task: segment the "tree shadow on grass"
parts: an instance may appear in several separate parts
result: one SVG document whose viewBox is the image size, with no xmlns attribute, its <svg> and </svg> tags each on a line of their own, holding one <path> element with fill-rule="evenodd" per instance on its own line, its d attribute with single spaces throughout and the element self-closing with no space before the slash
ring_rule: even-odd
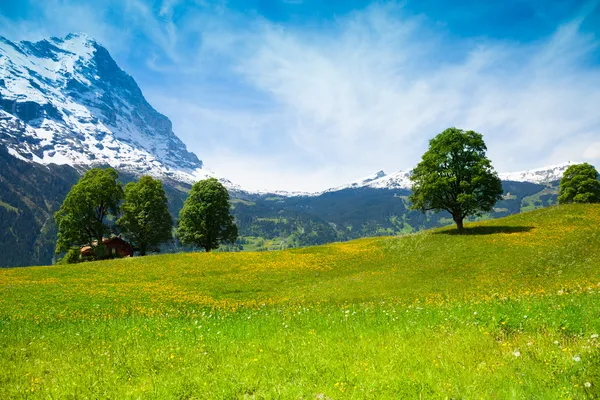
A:
<svg viewBox="0 0 600 400">
<path fill-rule="evenodd" d="M 507 234 L 529 232 L 535 227 L 531 226 L 479 226 L 477 227 L 467 227 L 460 231 L 457 229 L 447 230 L 436 232 L 434 234 L 457 235 L 485 235 L 498 234 L 502 233 Z"/>
</svg>

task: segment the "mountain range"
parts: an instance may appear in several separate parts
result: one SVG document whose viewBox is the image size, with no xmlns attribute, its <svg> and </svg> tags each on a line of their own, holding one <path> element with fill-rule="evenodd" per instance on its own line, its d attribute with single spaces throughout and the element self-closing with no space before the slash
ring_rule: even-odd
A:
<svg viewBox="0 0 600 400">
<path fill-rule="evenodd" d="M 322 192 L 312 193 L 306 195 L 320 195 L 324 193 L 350 189 L 364 188 L 383 189 L 406 189 L 410 190 L 412 185 L 410 178 L 413 170 L 405 170 L 390 174 L 386 174 L 384 171 L 380 171 L 370 176 L 350 183 L 346 185 L 335 187 Z M 523 182 L 542 184 L 553 182 L 561 179 L 564 172 L 569 166 L 575 164 L 569 161 L 561 164 L 523 171 L 504 173 L 499 174 L 500 179 L 504 181 Z"/>
<path fill-rule="evenodd" d="M 36 42 L 15 42 L 0 36 L 0 225 L 2 232 L 0 247 L 0 266 L 46 264 L 52 262 L 52 246 L 56 232 L 52 216 L 81 172 L 95 166 L 111 166 L 119 171 L 123 181 L 132 180 L 145 173 L 162 179 L 168 192 L 171 211 L 175 217 L 191 184 L 207 177 L 216 177 L 185 145 L 174 133 L 170 120 L 151 106 L 132 77 L 120 68 L 104 47 L 85 34 L 70 34 L 63 38 L 54 37 Z M 235 248 L 266 249 L 298 246 L 371 235 L 404 233 L 449 222 L 444 215 L 425 215 L 409 210 L 410 169 L 387 175 L 382 171 L 349 184 L 314 193 L 296 192 L 248 191 L 222 177 L 217 177 L 233 194 L 233 208 L 242 236 Z M 531 207 L 548 205 L 555 201 L 557 181 L 571 162 L 529 171 L 499 174 L 505 185 L 505 198 L 490 217 L 527 209 L 526 198 L 533 196 Z"/>
</svg>

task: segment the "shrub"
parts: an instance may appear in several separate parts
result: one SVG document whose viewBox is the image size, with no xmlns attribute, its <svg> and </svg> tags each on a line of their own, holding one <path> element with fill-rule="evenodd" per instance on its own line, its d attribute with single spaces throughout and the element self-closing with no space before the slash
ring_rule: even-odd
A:
<svg viewBox="0 0 600 400">
<path fill-rule="evenodd" d="M 73 264 L 81 262 L 81 256 L 80 249 L 77 247 L 73 247 L 66 252 L 65 256 L 58 260 L 57 263 L 58 265 Z"/>
</svg>

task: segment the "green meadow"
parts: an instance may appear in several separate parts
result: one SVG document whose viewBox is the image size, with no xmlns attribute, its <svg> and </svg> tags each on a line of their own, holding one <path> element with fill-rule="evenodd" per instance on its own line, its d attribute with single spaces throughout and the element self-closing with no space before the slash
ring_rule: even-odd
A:
<svg viewBox="0 0 600 400">
<path fill-rule="evenodd" d="M 0 269 L 0 399 L 512 399 L 599 399 L 600 393 L 600 205 L 569 205 L 532 211 L 500 219 L 467 224 L 464 235 L 449 227 L 404 236 L 367 239 L 301 249 L 250 253 L 194 253 L 159 255 L 61 266 Z"/>
</svg>

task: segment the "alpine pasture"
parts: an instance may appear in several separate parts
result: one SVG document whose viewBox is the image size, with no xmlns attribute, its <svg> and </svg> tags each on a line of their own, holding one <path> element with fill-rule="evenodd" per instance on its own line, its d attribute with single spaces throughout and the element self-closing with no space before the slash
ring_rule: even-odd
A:
<svg viewBox="0 0 600 400">
<path fill-rule="evenodd" d="M 399 237 L 374 238 L 301 249 L 255 253 L 195 253 L 162 255 L 60 266 L 2 269 L 0 276 L 0 399 L 99 399 L 328 399 L 466 398 L 471 399 L 586 399 L 600 396 L 600 205 L 565 205 L 467 225 L 462 235 L 450 227 Z"/>
</svg>

